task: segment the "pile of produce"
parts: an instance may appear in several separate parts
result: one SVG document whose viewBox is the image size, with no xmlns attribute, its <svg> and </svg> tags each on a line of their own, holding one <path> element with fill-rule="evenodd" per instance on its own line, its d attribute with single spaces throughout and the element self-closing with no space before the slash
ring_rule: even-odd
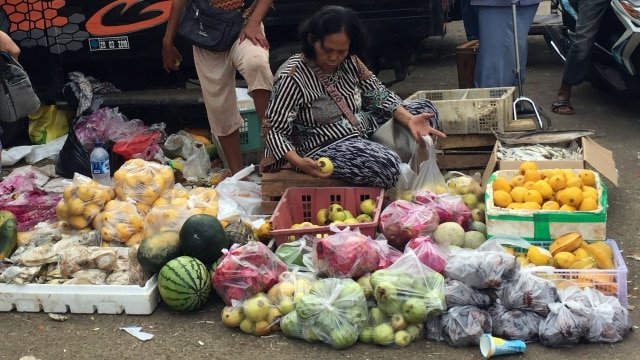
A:
<svg viewBox="0 0 640 360">
<path fill-rule="evenodd" d="M 76 174 L 71 185 L 67 186 L 63 192 L 63 199 L 56 205 L 56 213 L 59 220 L 64 220 L 76 229 L 83 229 L 88 227 L 108 202 L 114 199 L 115 194 L 112 187 L 102 185 L 91 179 L 80 174 Z"/>
<path fill-rule="evenodd" d="M 161 198 L 165 192 L 173 188 L 175 181 L 173 171 L 169 166 L 161 165 L 157 163 L 145 161 L 141 159 L 131 159 L 124 163 L 113 175 L 115 194 L 117 199 L 123 201 L 130 201 L 134 203 L 139 213 L 143 215 L 147 214 L 157 199 Z"/>
<path fill-rule="evenodd" d="M 319 273 L 331 277 L 341 277 L 356 278 L 377 270 L 379 265 L 380 259 L 377 243 L 369 237 L 361 234 L 357 229 L 353 231 L 347 228 L 342 231 L 338 230 L 333 234 L 317 240 L 311 256 Z"/>
</svg>

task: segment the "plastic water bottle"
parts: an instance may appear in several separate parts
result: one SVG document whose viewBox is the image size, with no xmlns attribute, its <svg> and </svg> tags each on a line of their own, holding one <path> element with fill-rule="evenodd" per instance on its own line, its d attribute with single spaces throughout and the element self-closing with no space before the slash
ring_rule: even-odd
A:
<svg viewBox="0 0 640 360">
<path fill-rule="evenodd" d="M 103 148 L 101 142 L 96 142 L 93 150 L 90 155 L 91 170 L 92 178 L 99 183 L 105 185 L 111 185 L 110 172 L 109 155 L 107 151 Z"/>
</svg>

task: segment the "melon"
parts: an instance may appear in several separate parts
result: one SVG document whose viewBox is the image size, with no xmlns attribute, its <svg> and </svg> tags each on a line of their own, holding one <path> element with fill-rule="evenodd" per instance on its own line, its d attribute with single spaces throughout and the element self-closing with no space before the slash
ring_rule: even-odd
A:
<svg viewBox="0 0 640 360">
<path fill-rule="evenodd" d="M 197 310 L 205 304 L 209 298 L 211 291 L 211 284 L 208 270 L 202 262 L 195 258 L 187 256 L 180 256 L 166 263 L 161 269 L 158 276 L 158 288 L 161 298 L 170 309 L 177 311 L 190 311 Z"/>
<path fill-rule="evenodd" d="M 433 234 L 433 238 L 437 243 L 454 245 L 460 247 L 464 246 L 465 238 L 465 231 L 462 226 L 455 222 L 446 222 L 439 224 Z"/>
<path fill-rule="evenodd" d="M 152 235 L 142 240 L 137 252 L 137 259 L 141 266 L 147 271 L 151 273 L 156 273 L 169 261 L 181 255 L 179 236 L 179 232 L 174 230 L 165 230 Z"/>
<path fill-rule="evenodd" d="M 228 248 L 230 245 L 228 238 L 220 222 L 216 217 L 205 214 L 197 214 L 189 217 L 182 226 L 179 233 L 180 245 L 184 255 L 194 257 L 201 261 L 209 267 L 222 255 L 222 250 Z"/>
</svg>

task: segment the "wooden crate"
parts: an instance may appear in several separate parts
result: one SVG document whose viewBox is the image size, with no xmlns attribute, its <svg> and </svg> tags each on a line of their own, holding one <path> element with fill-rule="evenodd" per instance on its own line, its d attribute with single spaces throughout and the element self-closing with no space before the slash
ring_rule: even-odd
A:
<svg viewBox="0 0 640 360">
<path fill-rule="evenodd" d="M 346 182 L 334 179 L 318 178 L 302 173 L 298 173 L 292 170 L 284 169 L 278 172 L 272 173 L 263 173 L 261 178 L 262 200 L 262 210 L 264 214 L 272 214 L 286 189 L 290 187 L 334 187 L 353 186 Z"/>
<path fill-rule="evenodd" d="M 457 170 L 482 169 L 486 167 L 494 145 L 495 145 L 495 136 L 492 134 L 458 134 L 454 135 L 450 135 L 442 139 L 438 139 L 436 147 L 437 149 L 437 160 L 439 167 L 442 171 Z"/>
<path fill-rule="evenodd" d="M 479 47 L 479 40 L 471 40 L 456 47 L 456 57 L 459 89 L 474 88 L 474 79 L 476 58 Z"/>
</svg>

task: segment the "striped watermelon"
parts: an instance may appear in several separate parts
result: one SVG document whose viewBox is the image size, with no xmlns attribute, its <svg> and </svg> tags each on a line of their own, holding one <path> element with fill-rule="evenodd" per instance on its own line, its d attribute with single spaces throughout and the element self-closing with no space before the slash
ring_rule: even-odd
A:
<svg viewBox="0 0 640 360">
<path fill-rule="evenodd" d="M 195 258 L 187 256 L 180 256 L 166 263 L 161 269 L 158 276 L 158 287 L 161 298 L 171 309 L 178 311 L 192 311 L 198 309 L 208 300 L 211 290 L 211 282 L 209 272 L 203 263 Z"/>
</svg>

